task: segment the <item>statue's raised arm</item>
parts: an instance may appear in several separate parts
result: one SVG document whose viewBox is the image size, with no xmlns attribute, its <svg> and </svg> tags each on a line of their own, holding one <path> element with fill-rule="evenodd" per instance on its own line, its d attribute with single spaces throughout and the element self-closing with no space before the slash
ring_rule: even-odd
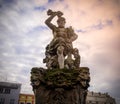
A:
<svg viewBox="0 0 120 104">
<path fill-rule="evenodd" d="M 45 22 L 45 24 L 51 29 L 53 30 L 57 27 L 51 23 L 52 19 L 56 16 L 60 17 L 64 14 L 63 13 L 59 11 L 55 12 L 53 12 L 50 8 L 47 12 L 47 15 L 50 16 Z"/>
</svg>

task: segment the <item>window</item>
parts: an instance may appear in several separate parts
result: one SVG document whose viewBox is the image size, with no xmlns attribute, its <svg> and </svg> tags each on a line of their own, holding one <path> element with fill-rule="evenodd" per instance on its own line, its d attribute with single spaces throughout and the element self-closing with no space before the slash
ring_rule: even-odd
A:
<svg viewBox="0 0 120 104">
<path fill-rule="evenodd" d="M 3 93 L 3 88 L 0 88 L 0 93 Z"/>
<path fill-rule="evenodd" d="M 29 102 L 30 103 L 25 103 L 28 104 L 33 104 Z"/>
<path fill-rule="evenodd" d="M 5 89 L 4 93 L 9 94 L 10 94 L 10 89 L 6 88 L 8 89 Z"/>
<path fill-rule="evenodd" d="M 10 104 L 14 104 L 15 103 L 15 99 L 10 99 Z"/>
<path fill-rule="evenodd" d="M 5 98 L 0 98 L 0 104 L 4 104 L 5 102 Z"/>
</svg>

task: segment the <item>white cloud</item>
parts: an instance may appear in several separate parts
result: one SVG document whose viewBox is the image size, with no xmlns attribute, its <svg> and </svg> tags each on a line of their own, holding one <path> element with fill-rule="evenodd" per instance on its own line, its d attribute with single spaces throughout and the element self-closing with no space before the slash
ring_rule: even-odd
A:
<svg viewBox="0 0 120 104">
<path fill-rule="evenodd" d="M 34 1 L 36 5 L 41 6 L 42 6 L 48 3 L 48 0 L 36 0 Z"/>
</svg>

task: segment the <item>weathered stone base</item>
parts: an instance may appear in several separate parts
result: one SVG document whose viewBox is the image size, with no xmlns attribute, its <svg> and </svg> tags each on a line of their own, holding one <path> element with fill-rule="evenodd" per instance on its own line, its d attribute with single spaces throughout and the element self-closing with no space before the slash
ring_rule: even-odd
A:
<svg viewBox="0 0 120 104">
<path fill-rule="evenodd" d="M 83 67 L 76 70 L 60 69 L 50 70 L 46 70 L 42 68 L 39 68 L 35 67 L 37 68 L 32 68 L 31 73 L 31 80 L 33 88 L 33 89 L 35 96 L 36 104 L 86 104 L 87 89 L 89 86 L 90 77 L 89 76 L 89 69 L 87 67 Z"/>
<path fill-rule="evenodd" d="M 81 89 L 79 85 L 76 86 L 75 85 L 73 89 L 72 89 L 54 88 L 56 89 L 48 89 L 43 86 L 42 86 L 35 90 L 35 92 L 36 104 L 87 104 L 85 103 L 86 101 L 87 90 Z"/>
</svg>

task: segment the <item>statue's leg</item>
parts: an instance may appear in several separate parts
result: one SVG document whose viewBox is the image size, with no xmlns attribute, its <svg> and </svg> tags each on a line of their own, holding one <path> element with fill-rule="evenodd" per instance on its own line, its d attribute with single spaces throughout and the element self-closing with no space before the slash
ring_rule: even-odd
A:
<svg viewBox="0 0 120 104">
<path fill-rule="evenodd" d="M 64 68 L 64 54 L 63 56 L 64 47 L 63 46 L 59 46 L 57 49 L 57 53 L 58 57 L 59 68 L 62 69 Z"/>
</svg>

